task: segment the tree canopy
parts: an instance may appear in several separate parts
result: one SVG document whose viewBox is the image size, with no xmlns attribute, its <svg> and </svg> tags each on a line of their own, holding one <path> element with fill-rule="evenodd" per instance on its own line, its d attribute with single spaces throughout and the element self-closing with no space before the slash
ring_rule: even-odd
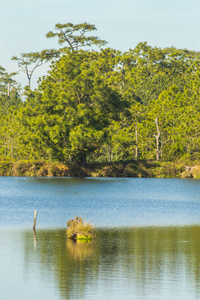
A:
<svg viewBox="0 0 200 300">
<path fill-rule="evenodd" d="M 67 46 L 64 46 L 64 50 L 67 47 L 71 49 L 72 51 L 77 50 L 83 47 L 90 47 L 95 45 L 96 46 L 100 47 L 104 46 L 107 42 L 103 40 L 102 40 L 98 37 L 89 35 L 87 34 L 93 31 L 97 31 L 95 25 L 84 22 L 85 23 L 76 24 L 68 23 L 64 24 L 60 24 L 60 23 L 56 24 L 55 27 L 56 32 L 49 31 L 46 35 L 47 38 L 52 38 L 57 37 L 58 39 L 58 44 L 60 45 L 67 44 Z"/>
<path fill-rule="evenodd" d="M 40 159 L 67 162 L 76 161 L 84 166 L 87 162 L 101 162 L 123 160 L 158 160 L 171 161 L 182 158 L 199 159 L 200 153 L 199 145 L 200 139 L 199 125 L 200 119 L 200 95 L 199 91 L 200 83 L 200 53 L 184 49 L 152 47 L 146 43 L 139 43 L 134 49 L 124 52 L 108 48 L 102 49 L 106 42 L 91 34 L 97 27 L 87 23 L 75 24 L 68 23 L 55 25 L 56 32 L 47 32 L 47 38 L 56 37 L 61 48 L 23 54 L 19 57 L 15 56 L 13 60 L 18 62 L 20 69 L 27 74 L 29 84 L 34 70 L 46 61 L 52 60 L 48 74 L 41 79 L 36 90 L 27 89 L 25 95 L 25 101 L 21 101 L 19 88 L 13 77 L 15 72 L 8 74 L 4 68 L 0 67 L 0 117 L 1 121 L 0 142 L 0 154 L 17 159 Z M 10 84 L 10 95 L 8 96 L 8 84 Z M 95 46 L 101 47 L 98 51 Z"/>
</svg>

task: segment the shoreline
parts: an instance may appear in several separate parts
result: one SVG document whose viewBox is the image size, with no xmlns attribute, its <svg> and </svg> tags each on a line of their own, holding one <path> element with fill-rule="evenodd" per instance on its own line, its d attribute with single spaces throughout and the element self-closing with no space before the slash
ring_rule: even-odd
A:
<svg viewBox="0 0 200 300">
<path fill-rule="evenodd" d="M 173 162 L 147 161 L 123 161 L 107 163 L 94 163 L 88 164 L 84 167 L 79 165 L 76 163 L 65 164 L 61 162 L 48 162 L 40 160 L 33 161 L 25 160 L 15 161 L 11 159 L 0 160 L 0 176 L 27 177 L 118 177 L 153 178 L 193 178 L 195 179 L 200 178 L 200 163 L 196 162 L 191 163 L 179 162 Z"/>
</svg>

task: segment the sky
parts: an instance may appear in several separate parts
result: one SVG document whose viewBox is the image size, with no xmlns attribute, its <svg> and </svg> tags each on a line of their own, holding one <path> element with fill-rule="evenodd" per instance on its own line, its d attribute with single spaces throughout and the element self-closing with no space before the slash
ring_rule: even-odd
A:
<svg viewBox="0 0 200 300">
<path fill-rule="evenodd" d="M 55 24 L 60 23 L 62 24 L 70 22 L 76 24 L 84 22 L 95 24 L 97 30 L 94 34 L 107 41 L 109 47 L 124 51 L 135 48 L 136 45 L 141 42 L 147 42 L 150 46 L 183 48 L 200 51 L 200 39 L 199 35 L 200 25 L 200 0 L 34 0 L 30 1 L 24 0 L 0 0 L 0 42 L 1 46 L 0 51 L 0 66 L 4 67 L 8 72 L 18 71 L 17 63 L 11 60 L 12 56 L 20 56 L 20 53 L 25 53 L 39 51 L 43 49 L 54 48 L 58 48 L 57 39 L 47 39 L 45 35 L 49 30 L 54 31 Z M 39 69 L 34 73 L 32 83 L 32 88 L 37 87 L 37 81 L 38 77 L 46 74 L 47 66 Z M 25 74 L 21 73 L 14 78 L 23 85 L 22 87 L 28 83 Z"/>
</svg>

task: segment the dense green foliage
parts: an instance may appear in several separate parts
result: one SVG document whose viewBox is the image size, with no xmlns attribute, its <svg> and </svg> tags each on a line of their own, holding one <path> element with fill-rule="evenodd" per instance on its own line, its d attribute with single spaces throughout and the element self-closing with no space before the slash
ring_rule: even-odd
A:
<svg viewBox="0 0 200 300">
<path fill-rule="evenodd" d="M 135 48 L 123 53 L 114 49 L 86 50 L 81 49 L 82 46 L 104 43 L 96 37 L 84 38 L 85 32 L 96 29 L 85 22 L 77 27 L 71 23 L 67 23 L 56 28 L 60 33 L 48 32 L 48 37 L 58 36 L 62 45 L 66 40 L 70 46 L 62 48 L 61 55 L 53 59 L 47 76 L 40 80 L 37 90 L 31 91 L 29 86 L 25 90 L 25 101 L 20 101 L 19 89 L 11 77 L 2 67 L 0 71 L 0 155 L 17 160 L 32 160 L 41 159 L 54 162 L 58 161 L 66 163 L 74 161 L 84 166 L 89 162 L 103 162 L 137 160 L 151 160 L 174 161 L 181 159 L 199 160 L 200 152 L 200 133 L 199 129 L 200 115 L 200 53 L 184 49 L 151 47 L 145 43 L 138 44 Z M 8 77 L 11 83 L 9 96 L 7 92 Z M 75 46 L 71 47 L 67 40 L 68 36 Z M 33 60 L 33 53 L 25 57 Z M 73 34 L 81 29 L 78 36 Z M 38 59 L 42 61 L 42 56 L 38 55 Z"/>
</svg>

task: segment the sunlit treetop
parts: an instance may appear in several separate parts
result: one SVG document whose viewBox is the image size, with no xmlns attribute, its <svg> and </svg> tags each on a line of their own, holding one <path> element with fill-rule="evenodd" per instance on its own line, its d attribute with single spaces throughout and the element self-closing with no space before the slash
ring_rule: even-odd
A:
<svg viewBox="0 0 200 300">
<path fill-rule="evenodd" d="M 96 36 L 91 36 L 87 34 L 89 33 L 96 30 L 96 29 L 95 25 L 84 22 L 85 23 L 75 24 L 75 25 L 71 23 L 61 24 L 59 23 L 55 25 L 55 28 L 56 32 L 49 31 L 46 35 L 47 38 L 52 38 L 57 37 L 58 39 L 58 43 L 61 45 L 65 43 L 67 43 L 69 48 L 73 51 L 78 49 L 82 47 L 89 47 L 93 45 L 98 46 L 96 47 L 101 47 L 107 44 L 106 40 L 101 40 L 100 38 Z"/>
</svg>

